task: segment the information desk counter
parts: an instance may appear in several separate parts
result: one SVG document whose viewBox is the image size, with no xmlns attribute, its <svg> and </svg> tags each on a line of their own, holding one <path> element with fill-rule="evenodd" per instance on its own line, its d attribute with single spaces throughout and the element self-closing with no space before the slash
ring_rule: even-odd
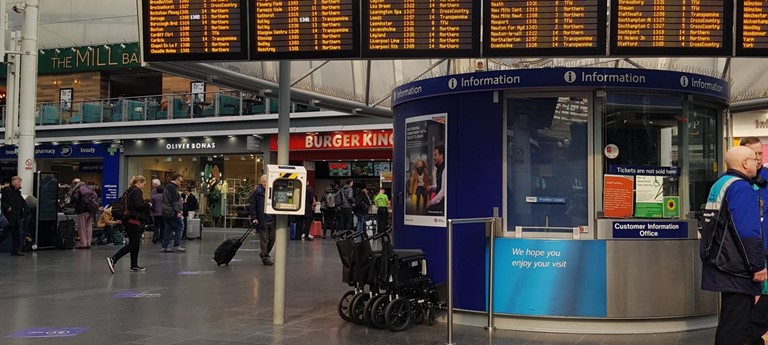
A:
<svg viewBox="0 0 768 345">
<path fill-rule="evenodd" d="M 540 330 L 565 329 L 572 331 L 585 330 L 590 326 L 580 325 L 574 329 L 558 326 L 545 326 L 538 318 L 567 318 L 576 325 L 574 318 L 589 322 L 600 321 L 613 321 L 626 322 L 626 332 L 643 332 L 637 324 L 652 320 L 654 332 L 712 327 L 717 320 L 713 317 L 717 310 L 717 294 L 700 290 L 701 266 L 698 254 L 698 241 L 695 221 L 598 220 L 598 240 L 510 238 L 495 239 L 494 314 L 501 316 L 497 322 L 507 322 L 516 316 L 537 317 L 536 325 Z M 670 231 L 657 229 L 687 227 L 684 238 L 664 238 Z M 654 237 L 629 239 L 623 228 L 634 228 L 634 232 L 646 234 L 659 233 Z M 502 328 L 530 329 L 516 320 L 511 327 Z M 608 231 L 611 227 L 622 230 Z M 588 331 L 601 331 L 599 327 Z M 647 230 L 650 224 L 654 230 Z"/>
</svg>

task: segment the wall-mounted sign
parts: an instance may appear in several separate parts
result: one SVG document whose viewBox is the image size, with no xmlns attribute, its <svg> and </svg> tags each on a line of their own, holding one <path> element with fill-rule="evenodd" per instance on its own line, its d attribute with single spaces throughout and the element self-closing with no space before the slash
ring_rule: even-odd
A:
<svg viewBox="0 0 768 345">
<path fill-rule="evenodd" d="M 300 150 L 317 150 L 340 149 L 360 149 L 383 148 L 393 148 L 393 129 L 385 130 L 357 131 L 349 131 L 329 133 L 307 133 L 291 134 L 289 147 L 291 151 Z M 277 136 L 271 136 L 270 143 L 270 148 L 273 152 L 277 150 Z"/>
<path fill-rule="evenodd" d="M 617 221 L 612 224 L 613 238 L 688 238 L 688 222 L 623 222 Z"/>
<path fill-rule="evenodd" d="M 638 166 L 616 165 L 610 164 L 612 165 L 608 165 L 608 171 L 610 174 L 621 175 L 628 175 L 632 176 L 637 175 L 652 175 L 670 177 L 680 176 L 680 170 L 678 166 Z"/>
<path fill-rule="evenodd" d="M 604 189 L 603 203 L 604 217 L 609 218 L 626 218 L 633 216 L 633 209 L 634 201 L 633 197 L 634 187 L 634 178 L 630 176 L 604 175 L 604 182 L 603 191 Z"/>
<path fill-rule="evenodd" d="M 71 109 L 72 102 L 73 96 L 73 89 L 71 88 L 63 88 L 61 89 L 60 90 L 60 104 L 62 109 Z"/>
<path fill-rule="evenodd" d="M 248 141 L 254 139 L 245 139 L 250 137 L 243 136 L 241 137 L 225 137 L 195 138 L 175 138 L 128 140 L 124 141 L 124 154 L 130 156 L 166 156 L 192 154 L 194 155 L 203 154 L 218 154 L 237 153 L 256 152 L 252 149 L 257 147 L 252 142 L 250 147 Z"/>
<path fill-rule="evenodd" d="M 618 157 L 619 153 L 619 149 L 617 145 L 613 144 L 608 144 L 604 149 L 604 153 L 607 159 L 614 159 Z"/>
<path fill-rule="evenodd" d="M 66 48 L 44 49 L 39 51 L 38 60 L 38 74 L 54 74 L 84 72 L 115 69 L 140 68 L 140 53 L 138 43 L 124 43 L 122 44 L 100 45 Z M 0 75 L 4 75 L 7 73 L 6 64 L 0 65 Z"/>
<path fill-rule="evenodd" d="M 647 176 L 639 175 L 635 177 L 635 217 L 642 218 L 661 218 L 663 214 L 664 197 L 663 192 L 663 176 Z"/>
</svg>

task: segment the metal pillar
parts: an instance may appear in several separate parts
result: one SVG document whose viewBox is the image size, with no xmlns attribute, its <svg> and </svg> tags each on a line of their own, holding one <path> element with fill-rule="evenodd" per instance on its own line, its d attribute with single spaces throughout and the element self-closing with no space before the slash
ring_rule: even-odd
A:
<svg viewBox="0 0 768 345">
<path fill-rule="evenodd" d="M 19 116 L 19 132 L 18 161 L 17 166 L 18 174 L 22 179 L 22 190 L 32 194 L 33 179 L 35 164 L 34 157 L 35 123 L 35 112 L 38 58 L 38 29 L 39 15 L 38 0 L 25 0 L 25 2 L 15 6 L 24 12 L 22 27 L 21 56 L 21 69 L 20 78 L 23 82 L 19 86 L 20 103 Z"/>
<path fill-rule="evenodd" d="M 286 261 L 287 233 L 288 217 L 284 215 L 277 215 L 276 221 L 275 261 L 274 296 L 273 324 L 277 325 L 283 325 L 285 321 L 285 283 Z M 278 165 L 285 165 L 289 164 L 290 108 L 291 72 L 291 61 L 279 61 L 279 105 L 278 128 Z"/>
<path fill-rule="evenodd" d="M 17 141 L 19 114 L 19 96 L 20 74 L 20 57 L 17 55 L 20 50 L 20 32 L 12 30 L 10 43 L 7 51 L 9 51 L 7 69 L 7 96 L 5 118 L 5 145 L 16 145 Z M 5 0 L 0 0 L 0 8 L 5 8 L 3 4 Z"/>
</svg>

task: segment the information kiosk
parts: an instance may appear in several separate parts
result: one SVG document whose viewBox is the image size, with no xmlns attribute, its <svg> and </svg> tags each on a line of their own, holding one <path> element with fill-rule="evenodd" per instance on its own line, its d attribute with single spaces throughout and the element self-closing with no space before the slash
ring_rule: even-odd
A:
<svg viewBox="0 0 768 345">
<path fill-rule="evenodd" d="M 722 171 L 724 117 L 729 85 L 721 79 L 698 74 L 640 69 L 584 68 L 552 68 L 480 72 L 419 80 L 396 88 L 392 95 L 394 117 L 393 192 L 394 239 L 397 248 L 420 248 L 429 255 L 429 273 L 437 282 L 446 281 L 447 219 L 491 217 L 497 206 L 504 221 L 491 257 L 483 224 L 454 224 L 454 239 L 454 304 L 459 311 L 456 322 L 483 326 L 488 303 L 489 259 L 495 262 L 493 305 L 496 327 L 523 330 L 605 333 L 663 332 L 712 327 L 716 324 L 717 295 L 700 290 L 697 216 L 708 195 L 708 189 Z"/>
</svg>

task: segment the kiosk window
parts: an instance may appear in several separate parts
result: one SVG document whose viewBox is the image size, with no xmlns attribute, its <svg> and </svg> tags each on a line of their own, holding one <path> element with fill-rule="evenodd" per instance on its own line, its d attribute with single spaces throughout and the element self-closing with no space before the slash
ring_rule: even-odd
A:
<svg viewBox="0 0 768 345">
<path fill-rule="evenodd" d="M 514 231 L 516 226 L 523 226 L 527 232 L 567 232 L 570 236 L 570 229 L 556 229 L 587 225 L 587 197 L 588 193 L 587 174 L 587 122 L 590 111 L 588 99 L 579 97 L 549 97 L 547 98 L 511 98 L 507 100 L 506 107 L 507 150 L 506 158 L 507 230 Z"/>
</svg>

